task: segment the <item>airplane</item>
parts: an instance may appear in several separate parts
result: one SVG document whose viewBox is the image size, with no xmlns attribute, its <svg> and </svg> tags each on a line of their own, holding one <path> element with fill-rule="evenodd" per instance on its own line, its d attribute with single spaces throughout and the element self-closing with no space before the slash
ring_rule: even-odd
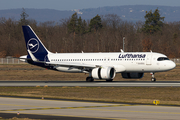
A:
<svg viewBox="0 0 180 120">
<path fill-rule="evenodd" d="M 123 78 L 132 79 L 139 79 L 143 77 L 144 73 L 150 72 L 152 77 L 151 76 L 151 81 L 155 83 L 156 79 L 153 73 L 168 71 L 173 69 L 177 66 L 176 65 L 173 61 L 169 60 L 167 56 L 163 54 L 154 52 L 124 52 L 122 49 L 121 52 L 90 53 L 53 53 L 47 50 L 47 49 L 29 25 L 25 26 L 22 26 L 23 31 L 27 50 L 28 55 L 21 56 L 19 60 L 24 61 L 30 64 L 42 67 L 49 69 L 63 72 L 76 73 L 88 73 L 89 75 L 86 79 L 87 82 L 91 82 L 95 79 L 105 80 L 109 82 L 113 81 L 114 78 L 117 73 L 121 73 L 121 74 Z"/>
</svg>

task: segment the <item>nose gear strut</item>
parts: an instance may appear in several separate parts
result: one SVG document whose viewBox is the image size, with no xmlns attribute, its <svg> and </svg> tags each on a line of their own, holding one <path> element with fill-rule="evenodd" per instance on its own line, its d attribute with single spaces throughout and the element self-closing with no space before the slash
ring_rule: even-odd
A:
<svg viewBox="0 0 180 120">
<path fill-rule="evenodd" d="M 152 77 L 151 80 L 152 82 L 156 82 L 156 79 L 154 75 L 155 73 L 152 72 L 150 73 Z"/>
</svg>

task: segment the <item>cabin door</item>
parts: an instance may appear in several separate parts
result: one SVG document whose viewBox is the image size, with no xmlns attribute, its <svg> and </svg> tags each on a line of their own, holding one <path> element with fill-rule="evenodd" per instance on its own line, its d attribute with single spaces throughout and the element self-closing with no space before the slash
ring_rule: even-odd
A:
<svg viewBox="0 0 180 120">
<path fill-rule="evenodd" d="M 152 55 L 150 53 L 148 56 L 147 54 L 146 65 L 151 65 L 152 63 Z"/>
</svg>

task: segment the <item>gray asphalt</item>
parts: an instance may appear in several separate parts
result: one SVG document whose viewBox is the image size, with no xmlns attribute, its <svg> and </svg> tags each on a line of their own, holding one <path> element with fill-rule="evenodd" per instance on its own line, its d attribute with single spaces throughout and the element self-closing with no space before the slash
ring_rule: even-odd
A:
<svg viewBox="0 0 180 120">
<path fill-rule="evenodd" d="M 63 119 L 63 117 L 71 119 L 75 118 L 92 119 L 108 119 L 129 120 L 161 120 L 179 120 L 180 116 L 180 107 L 151 105 L 136 105 L 124 104 L 102 103 L 88 102 L 72 101 L 54 100 L 30 99 L 20 98 L 0 97 L 0 115 L 7 113 L 16 115 L 19 111 L 19 113 L 18 117 L 22 116 L 27 117 L 24 115 L 41 116 L 51 116 L 51 118 L 56 117 L 60 117 L 56 119 Z"/>
<path fill-rule="evenodd" d="M 0 81 L 0 86 L 46 86 L 44 85 L 51 86 L 86 86 L 97 87 L 97 86 L 104 87 L 135 87 L 172 87 L 180 87 L 180 81 L 159 81 L 155 82 L 147 81 L 115 81 L 111 82 L 99 81 L 92 82 L 78 81 Z"/>
</svg>

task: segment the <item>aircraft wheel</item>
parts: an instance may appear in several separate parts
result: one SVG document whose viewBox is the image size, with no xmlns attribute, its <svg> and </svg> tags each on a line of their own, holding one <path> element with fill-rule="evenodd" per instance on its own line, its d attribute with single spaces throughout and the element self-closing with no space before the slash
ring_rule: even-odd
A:
<svg viewBox="0 0 180 120">
<path fill-rule="evenodd" d="M 156 82 L 156 78 L 151 78 L 152 83 L 153 82 Z"/>
<path fill-rule="evenodd" d="M 93 82 L 94 81 L 93 77 L 87 77 L 86 80 L 88 82 Z"/>
</svg>

